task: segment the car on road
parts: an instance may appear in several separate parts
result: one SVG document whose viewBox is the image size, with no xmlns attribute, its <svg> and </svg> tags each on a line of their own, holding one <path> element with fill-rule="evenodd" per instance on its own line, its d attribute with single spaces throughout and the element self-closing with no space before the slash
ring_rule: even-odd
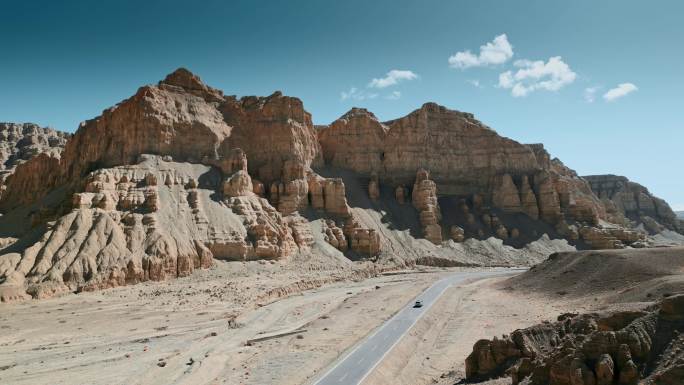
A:
<svg viewBox="0 0 684 385">
<path fill-rule="evenodd" d="M 421 300 L 417 300 L 414 305 L 413 307 L 415 308 L 419 308 L 423 307 L 423 304 Z"/>
</svg>

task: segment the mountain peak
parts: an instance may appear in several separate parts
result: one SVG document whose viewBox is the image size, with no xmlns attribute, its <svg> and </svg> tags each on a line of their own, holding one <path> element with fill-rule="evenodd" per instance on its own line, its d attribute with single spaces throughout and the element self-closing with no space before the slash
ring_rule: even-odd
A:
<svg viewBox="0 0 684 385">
<path fill-rule="evenodd" d="M 222 91 L 210 87 L 203 83 L 199 76 L 196 75 L 184 67 L 180 67 L 165 77 L 165 79 L 159 82 L 159 86 L 167 85 L 177 87 L 179 87 L 188 92 L 202 97 L 206 99 L 219 100 L 223 97 Z"/>
<path fill-rule="evenodd" d="M 182 67 L 177 69 L 173 72 L 166 76 L 166 78 L 159 83 L 164 84 L 176 86 L 189 90 L 206 90 L 207 86 L 203 83 L 199 77 L 187 69 Z"/>
</svg>

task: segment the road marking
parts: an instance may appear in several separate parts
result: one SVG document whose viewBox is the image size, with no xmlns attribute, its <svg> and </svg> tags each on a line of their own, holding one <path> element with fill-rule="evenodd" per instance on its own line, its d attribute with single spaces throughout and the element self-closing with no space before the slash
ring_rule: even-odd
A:
<svg viewBox="0 0 684 385">
<path fill-rule="evenodd" d="M 433 301 L 428 305 L 420 316 L 416 318 L 401 336 L 395 341 L 363 376 L 355 385 L 361 385 L 365 380 L 385 358 L 402 339 L 406 334 L 423 316 L 432 306 L 441 295 L 454 284 L 450 283 L 446 283 L 453 278 L 446 278 L 437 282 L 423 292 L 426 293 L 441 284 L 446 284 L 439 293 L 439 294 L 434 297 L 435 301 Z M 506 271 L 501 271 L 501 274 L 490 274 L 493 272 L 482 272 L 476 273 L 471 277 L 461 277 L 460 282 L 472 279 L 475 281 L 482 279 L 506 275 Z M 526 270 L 524 269 L 510 269 L 509 271 L 522 270 Z"/>
<path fill-rule="evenodd" d="M 406 334 L 423 316 L 443 293 L 455 283 L 450 282 L 457 279 L 459 284 L 471 279 L 475 281 L 485 278 L 490 278 L 505 275 L 518 269 L 503 270 L 498 270 L 474 273 L 470 274 L 462 272 L 436 282 L 422 293 L 423 300 L 429 299 L 429 303 L 421 309 L 420 313 L 401 334 L 396 339 L 391 345 L 370 368 L 364 374 L 360 380 L 353 383 L 356 385 L 361 384 L 374 370 L 403 338 Z M 400 320 L 399 316 L 405 311 L 409 312 L 408 310 L 410 302 L 401 309 L 369 336 L 355 345 L 350 352 L 340 359 L 332 366 L 314 383 L 316 385 L 321 384 L 326 378 L 330 374 L 337 369 L 349 358 L 370 341 L 379 336 L 378 334 L 384 330 L 394 321 Z M 340 382 L 347 377 L 348 373 L 345 373 L 338 381 Z M 383 338 L 384 341 L 391 336 L 386 334 Z M 374 351 L 378 346 L 377 343 L 370 351 Z M 435 292 L 435 295 L 430 296 L 430 292 Z M 394 325 L 394 331 L 398 325 Z M 359 363 L 363 362 L 363 358 Z"/>
</svg>

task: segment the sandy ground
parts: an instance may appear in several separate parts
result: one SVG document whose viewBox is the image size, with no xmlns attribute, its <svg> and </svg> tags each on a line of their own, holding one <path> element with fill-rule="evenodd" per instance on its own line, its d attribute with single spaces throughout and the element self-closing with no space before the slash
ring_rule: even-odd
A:
<svg viewBox="0 0 684 385">
<path fill-rule="evenodd" d="M 144 284 L 39 301 L 0 305 L 0 383 L 23 384 L 283 384 L 288 385 L 309 384 L 333 362 L 434 282 L 455 269 L 432 269 L 366 278 L 369 273 L 359 266 L 345 270 L 322 271 L 313 266 L 303 269 L 301 264 L 291 268 L 277 263 L 252 262 L 248 263 L 219 263 L 215 268 L 173 281 Z M 590 308 L 575 301 L 553 300 L 505 289 L 504 277 L 473 282 L 450 288 L 426 314 L 390 352 L 365 381 L 365 385 L 455 383 L 464 377 L 464 361 L 476 340 L 502 334 L 546 320 L 554 320 L 559 314 L 569 311 L 585 311 Z M 276 337 L 248 344 L 248 339 Z"/>
<path fill-rule="evenodd" d="M 37 301 L 0 305 L 0 383 L 23 384 L 299 384 L 307 382 L 343 352 L 391 316 L 419 293 L 445 273 L 440 271 L 381 276 L 365 279 L 358 278 L 359 272 L 354 270 L 336 272 L 336 279 L 315 269 L 302 273 L 275 264 L 255 263 L 219 263 L 217 267 L 185 278 L 161 283 L 151 283 Z M 248 340 L 302 329 L 306 331 L 245 346 Z"/>
</svg>

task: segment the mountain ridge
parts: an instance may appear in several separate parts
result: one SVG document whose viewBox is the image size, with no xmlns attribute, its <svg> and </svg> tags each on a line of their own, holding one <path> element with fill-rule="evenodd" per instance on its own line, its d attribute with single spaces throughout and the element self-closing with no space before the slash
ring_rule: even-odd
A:
<svg viewBox="0 0 684 385">
<path fill-rule="evenodd" d="M 205 85 L 198 76 L 181 67 L 156 84 L 142 87 L 132 96 L 82 124 L 59 151 L 39 152 L 18 166 L 3 182 L 0 224 L 0 296 L 4 300 L 47 297 L 65 292 L 96 289 L 189 275 L 195 269 L 210 267 L 214 260 L 288 259 L 300 254 L 322 259 L 321 264 L 357 259 L 372 260 L 384 269 L 423 263 L 444 266 L 531 264 L 552 252 L 576 247 L 597 249 L 648 246 L 647 235 L 662 229 L 681 231 L 668 215 L 658 216 L 668 206 L 640 189 L 636 200 L 649 201 L 655 210 L 618 215 L 615 194 L 596 194 L 591 185 L 538 144 L 526 145 L 500 135 L 470 115 L 428 102 L 404 117 L 382 123 L 367 109 L 354 108 L 329 125 L 315 127 L 301 100 L 277 92 L 265 97 L 248 96 L 237 98 Z"/>
</svg>

